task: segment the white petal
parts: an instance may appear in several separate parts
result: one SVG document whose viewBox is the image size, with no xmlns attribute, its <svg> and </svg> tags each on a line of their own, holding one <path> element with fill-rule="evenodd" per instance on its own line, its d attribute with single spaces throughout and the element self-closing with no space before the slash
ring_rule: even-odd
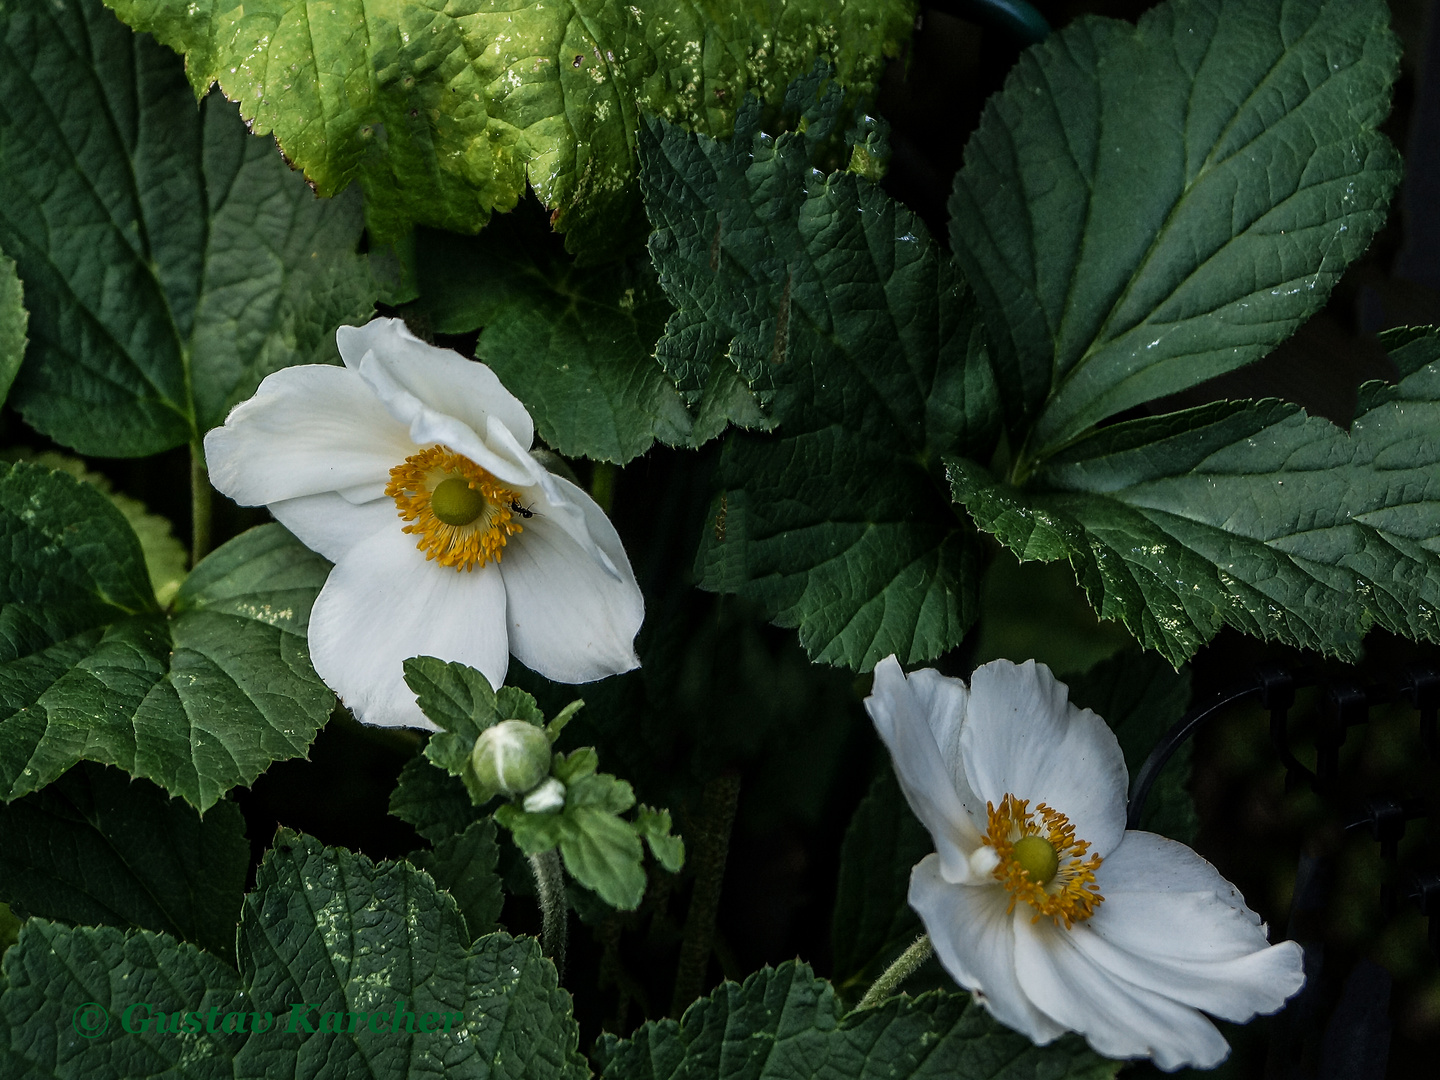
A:
<svg viewBox="0 0 1440 1080">
<path fill-rule="evenodd" d="M 499 450 L 463 421 L 428 404 L 408 390 L 374 352 L 367 352 L 360 362 L 359 373 L 393 417 L 405 425 L 409 440 L 418 445 L 442 444 L 490 472 L 503 483 L 513 486 L 527 486 L 534 483 L 533 464 L 528 457 Z"/>
<path fill-rule="evenodd" d="M 233 408 L 222 427 L 210 430 L 203 441 L 212 485 L 241 505 L 257 505 L 363 485 L 385 484 L 390 469 L 417 451 L 404 426 L 396 421 L 361 378 L 344 368 L 322 365 L 302 365 L 283 369 L 264 378 L 253 397 Z"/>
<path fill-rule="evenodd" d="M 1213 867 L 1184 845 L 1148 833 L 1130 832 L 1097 872 L 1097 883 L 1106 899 L 1092 918 L 1074 929 L 1075 945 L 1094 963 L 1127 983 L 1238 1023 L 1279 1009 L 1304 983 L 1302 951 L 1295 941 L 1270 946 L 1257 916 L 1245 906 L 1238 893 Z"/>
<path fill-rule="evenodd" d="M 375 533 L 399 521 L 394 500 L 387 498 L 357 505 L 337 492 L 319 494 L 272 502 L 268 507 L 272 515 L 306 546 L 332 562 L 338 562 L 349 549 Z"/>
<path fill-rule="evenodd" d="M 644 601 L 616 531 L 595 502 L 573 485 L 557 478 L 584 517 L 588 544 L 581 546 L 549 513 L 548 507 L 536 506 L 533 517 L 522 522 L 524 531 L 509 540 L 499 564 L 507 595 L 510 649 L 527 667 L 558 683 L 587 683 L 640 666 L 632 644 L 644 617 Z"/>
<path fill-rule="evenodd" d="M 946 767 L 955 759 L 941 751 L 935 732 L 952 744 L 959 742 L 954 732 L 965 712 L 966 692 L 962 682 L 947 679 L 930 670 L 915 672 L 907 678 L 893 654 L 875 665 L 872 693 L 865 701 L 866 708 L 891 755 L 897 778 L 910 806 L 935 841 L 941 873 L 948 882 L 984 880 L 972 865 L 969 857 L 981 846 L 981 833 L 973 819 L 974 810 L 965 804 L 976 801 L 958 768 Z"/>
<path fill-rule="evenodd" d="M 381 530 L 346 552 L 333 569 L 312 610 L 309 628 L 310 657 L 318 674 L 365 723 L 386 726 L 410 726 L 434 730 L 434 725 L 424 717 L 403 678 L 403 660 L 421 654 L 475 666 L 497 687 L 503 683 L 508 666 L 505 588 L 495 563 L 473 571 L 458 571 L 427 561 L 397 520 L 394 528 Z"/>
<path fill-rule="evenodd" d="M 366 353 L 373 352 L 378 363 L 394 381 L 425 404 L 464 423 L 477 434 L 486 432 L 490 416 L 500 420 L 528 450 L 534 437 L 532 420 L 523 404 L 502 385 L 498 377 L 486 364 L 466 359 L 453 350 L 433 347 L 414 335 L 400 318 L 377 318 L 362 327 L 341 326 L 337 331 L 337 344 L 346 367 L 359 372 Z"/>
<path fill-rule="evenodd" d="M 1069 704 L 1067 688 L 1045 666 L 1028 660 L 1023 666 L 1001 660 L 978 667 L 972 677 L 969 706 L 960 740 L 965 769 L 973 790 L 983 800 L 999 804 L 1006 793 L 1029 801 L 1032 809 L 1041 801 L 1070 818 L 1079 839 L 1090 842 L 1092 851 L 1106 856 L 1120 841 L 1125 829 L 1127 770 L 1117 739 L 1101 717 Z"/>
<path fill-rule="evenodd" d="M 930 854 L 912 870 L 908 901 L 922 920 L 941 963 L 960 985 L 971 991 L 997 1020 L 1024 1034 L 1040 1046 L 1057 1038 L 1066 1029 L 1039 1010 L 1026 994 L 1017 980 L 1014 949 L 1016 915 L 1007 911 L 1010 896 L 998 882 L 977 886 L 953 884 L 940 877 L 938 857 Z"/>
<path fill-rule="evenodd" d="M 1077 945 L 1073 933 L 1055 925 L 1051 919 L 1015 919 L 1015 960 L 1019 982 L 1028 997 L 1054 1020 L 1083 1034 L 1091 1047 L 1099 1053 L 1114 1058 L 1152 1057 L 1158 1067 L 1169 1071 L 1185 1066 L 1211 1068 L 1225 1058 L 1230 1048 L 1215 1026 L 1199 1012 L 1165 997 L 1133 986 L 1092 962 Z"/>
</svg>

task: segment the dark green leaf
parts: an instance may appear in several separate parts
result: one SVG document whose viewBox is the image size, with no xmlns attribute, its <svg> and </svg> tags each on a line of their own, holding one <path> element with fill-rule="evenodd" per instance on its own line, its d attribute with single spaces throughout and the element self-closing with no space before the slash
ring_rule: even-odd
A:
<svg viewBox="0 0 1440 1080">
<path fill-rule="evenodd" d="M 433 844 L 461 834 L 481 816 L 462 780 L 438 767 L 422 754 L 410 759 L 403 768 L 389 801 L 389 813 L 414 826 L 418 834 Z"/>
<path fill-rule="evenodd" d="M 1156 654 L 1131 650 L 1098 662 L 1087 673 L 1069 678 L 1070 701 L 1103 717 L 1116 733 L 1132 779 L 1168 729 L 1186 712 L 1191 696 L 1189 669 L 1177 671 Z M 1189 787 L 1194 744 L 1187 740 L 1172 756 L 1150 792 L 1139 827 L 1192 845 L 1199 825 Z"/>
<path fill-rule="evenodd" d="M 442 839 L 432 851 L 417 851 L 408 856 L 410 863 L 430 874 L 437 884 L 455 899 L 468 931 L 467 942 L 497 929 L 503 901 L 500 878 L 496 872 L 499 853 L 493 821 L 473 823 L 464 833 Z M 440 775 L 437 770 L 430 768 L 430 772 Z"/>
<path fill-rule="evenodd" d="M 0 251 L 0 403 L 4 402 L 23 358 L 27 342 L 26 332 L 29 316 L 23 304 L 23 287 L 17 273 L 15 263 Z"/>
<path fill-rule="evenodd" d="M 222 800 L 202 818 L 193 808 L 146 781 L 134 781 L 117 770 L 82 762 L 48 787 L 0 808 L 0 898 L 29 915 L 88 925 L 98 924 L 163 931 L 196 944 L 231 962 L 249 858 L 243 818 L 234 803 Z"/>
<path fill-rule="evenodd" d="M 88 1080 L 92 1078 L 232 1080 L 232 1062 L 247 1036 L 219 1029 L 226 1016 L 248 1020 L 251 1008 L 282 1010 L 284 1006 L 248 1000 L 235 971 L 208 953 L 166 935 L 143 931 L 127 934 L 111 926 L 70 928 L 31 918 L 22 929 L 19 942 L 4 954 L 4 990 L 0 997 L 0 1072 L 17 1080 Z M 184 1030 L 184 1013 L 199 1013 L 194 1033 L 168 1034 L 171 1024 Z M 166 1034 L 153 1030 L 162 1011 Z"/>
<path fill-rule="evenodd" d="M 195 441 L 267 374 L 290 364 L 336 360 L 334 330 L 341 322 L 362 321 L 371 313 L 376 289 L 364 260 L 354 253 L 362 225 L 359 199 L 318 200 L 266 139 L 251 138 L 234 107 L 215 94 L 195 109 L 180 59 L 147 37 L 134 35 L 96 0 L 9 0 L 0 15 L 0 248 L 18 264 L 30 312 L 28 360 L 16 381 L 11 401 L 33 427 L 85 454 L 137 457 Z"/>
<path fill-rule="evenodd" d="M 322 1068 L 340 1075 L 417 1076 L 444 1072 L 446 1076 L 564 1078 L 586 1076 L 567 994 L 557 988 L 554 966 L 540 955 L 537 942 L 496 933 L 483 936 L 467 949 L 465 925 L 453 900 L 407 862 L 379 863 L 283 830 L 258 872 L 255 892 L 247 898 L 240 939 L 241 970 L 249 975 L 249 994 L 256 1003 L 315 1003 L 309 1022 L 318 1029 L 324 1013 L 390 1014 L 412 1012 L 423 1027 L 423 1013 L 464 1014 L 459 1036 L 362 1033 L 315 1037 L 282 1032 L 251 1038 L 236 1060 L 236 1075 L 258 1077 L 313 1075 Z"/>
<path fill-rule="evenodd" d="M 1367 384 L 1350 432 L 1281 401 L 1229 402 L 1109 426 L 1050 459 L 1026 490 L 1003 486 L 974 464 L 954 459 L 949 467 L 954 493 L 980 524 L 1024 559 L 1068 559 L 1099 615 L 1122 621 L 1138 640 L 1178 665 L 1225 625 L 1261 637 L 1354 659 L 1371 624 L 1416 640 L 1440 641 L 1440 504 L 1433 491 L 1440 454 L 1440 332 L 1429 330 L 1390 340 L 1405 377 L 1397 384 Z"/>
<path fill-rule="evenodd" d="M 605 252 L 634 213 L 635 133 L 644 112 L 716 133 L 727 132 L 748 89 L 777 102 L 785 85 L 819 54 L 829 55 L 855 93 L 869 97 L 884 60 L 909 36 L 913 9 L 909 0 L 798 0 L 762 5 L 726 0 L 698 5 L 686 2 L 523 2 L 497 7 L 440 8 L 404 0 L 381 17 L 357 4 L 340 4 L 322 13 L 291 0 L 264 7 L 240 7 L 218 0 L 111 0 L 124 20 L 182 52 L 197 94 L 216 82 L 260 134 L 274 132 L 288 157 L 328 196 L 356 178 L 365 189 L 372 226 L 387 241 L 404 232 L 411 221 L 465 233 L 474 233 L 494 210 L 511 210 L 530 185 L 577 248 Z"/>
<path fill-rule="evenodd" d="M 105 493 L 124 516 L 140 543 L 147 570 L 157 602 L 161 607 L 168 607 L 178 591 L 186 575 L 189 557 L 187 550 L 173 534 L 172 525 L 166 518 L 150 513 L 142 502 L 115 491 L 108 477 L 101 473 L 90 471 L 81 459 L 50 451 L 36 453 L 28 450 L 20 449 L 0 452 L 0 461 L 26 461 L 47 469 L 63 471 Z"/>
<path fill-rule="evenodd" d="M 99 1076 L 265 1078 L 271 1080 L 305 1076 L 379 1077 L 409 1080 L 438 1076 L 479 1080 L 581 1080 L 587 1075 L 568 998 L 534 940 L 489 933 L 467 947 L 465 925 L 453 899 L 405 861 L 382 864 L 283 830 L 258 871 L 256 890 L 246 898 L 240 933 L 240 975 L 189 945 L 145 931 L 124 935 L 110 927 L 66 929 L 32 918 L 3 962 L 7 979 L 0 1008 L 0 1065 L 6 1076 L 87 1079 Z M 125 1031 L 125 1007 L 138 1001 L 167 1014 L 167 1027 L 195 1009 L 205 1030 L 195 1034 Z M 78 1027 L 97 1013 L 76 1008 L 89 1001 L 109 1011 L 108 1030 L 81 1039 Z M 131 1013 L 132 1028 L 145 1015 Z"/>
<path fill-rule="evenodd" d="M 755 598 L 779 625 L 796 626 L 811 657 L 865 671 L 892 651 L 908 662 L 928 659 L 957 644 L 974 618 L 973 540 L 937 495 L 936 467 L 944 453 L 977 452 L 994 438 L 998 415 L 994 382 L 972 297 L 917 218 L 871 183 L 850 172 L 822 176 L 812 168 L 813 140 L 838 121 L 839 96 L 822 94 L 803 131 L 773 139 L 759 131 L 759 109 L 753 102 L 741 112 L 733 140 L 716 141 L 655 120 L 640 148 L 646 208 L 657 229 L 649 244 L 666 292 L 677 307 L 656 354 L 692 401 L 721 373 L 737 373 L 765 403 L 784 437 L 732 436 L 719 467 L 712 528 L 705 529 L 697 562 L 703 587 Z"/>
<path fill-rule="evenodd" d="M 437 333 L 459 334 L 483 328 L 475 353 L 529 409 L 541 439 L 563 455 L 624 463 L 646 451 L 656 439 L 671 445 L 687 445 L 694 425 L 675 387 L 654 358 L 655 343 L 672 310 L 659 287 L 647 256 L 588 270 L 578 268 L 528 204 L 471 238 L 421 229 L 417 238 L 420 299 L 416 306 Z"/>
<path fill-rule="evenodd" d="M 722 457 L 716 480 L 726 488 L 712 505 L 713 526 L 704 532 L 697 562 L 703 587 L 756 600 L 777 625 L 799 628 L 800 641 L 812 659 L 865 671 L 892 652 L 909 664 L 931 659 L 959 643 L 977 615 L 978 553 L 973 533 L 963 529 L 938 497 L 931 476 L 916 465 L 883 453 L 865 439 L 838 426 L 777 440 L 733 435 Z"/>
<path fill-rule="evenodd" d="M 925 930 L 907 902 L 912 867 L 936 849 L 932 838 L 910 810 L 888 759 L 854 814 L 841 847 L 839 879 L 832 928 L 833 973 L 837 991 L 852 1000 L 894 961 Z"/>
<path fill-rule="evenodd" d="M 1322 307 L 1334 283 L 1379 229 L 1401 168 L 1397 153 L 1376 127 L 1387 114 L 1400 51 L 1383 0 L 1167 0 L 1134 24 L 1084 17 L 1023 54 L 1001 93 L 992 99 L 968 145 L 951 202 L 953 249 L 987 314 L 1013 434 L 1028 439 L 1018 463 L 1022 472 L 1107 416 L 1261 358 Z"/>
<path fill-rule="evenodd" d="M 187 578 L 168 617 L 158 611 L 138 541 L 118 510 L 96 489 L 61 473 L 21 463 L 0 470 L 0 540 L 8 554 L 8 572 L 0 582 L 0 795 L 8 801 L 45 786 L 81 759 L 113 764 L 183 797 L 203 812 L 235 785 L 250 783 L 273 761 L 302 755 L 333 707 L 334 697 L 313 673 L 306 644 L 308 613 L 330 567 L 276 524 L 251 530 L 211 554 Z"/>
<path fill-rule="evenodd" d="M 1067 1036 L 1046 1047 L 1034 1047 L 1027 1038 L 998 1024 L 965 994 L 934 992 L 916 998 L 894 997 L 874 1009 L 846 1014 L 828 983 L 814 978 L 806 965 L 794 961 L 755 973 L 740 984 L 728 982 L 689 1008 L 681 1021 L 648 1022 L 628 1041 L 607 1035 L 602 1040 L 603 1080 L 806 1080 L 817 1077 L 844 1077 L 856 1080 L 915 1080 L 922 1077 L 951 1080 L 1098 1080 L 1114 1076 L 1119 1064 L 1098 1058 L 1076 1036 Z"/>
</svg>

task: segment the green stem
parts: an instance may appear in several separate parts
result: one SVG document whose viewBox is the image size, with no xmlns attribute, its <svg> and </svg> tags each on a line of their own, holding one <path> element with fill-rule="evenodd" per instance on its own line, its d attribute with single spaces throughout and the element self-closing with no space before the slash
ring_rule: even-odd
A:
<svg viewBox="0 0 1440 1080">
<path fill-rule="evenodd" d="M 590 494 L 595 501 L 608 516 L 611 510 L 613 499 L 616 469 L 613 463 L 597 461 L 593 464 Z"/>
<path fill-rule="evenodd" d="M 211 541 L 212 490 L 208 477 L 203 448 L 200 444 L 191 443 L 191 467 L 190 471 L 192 514 L 192 539 L 191 562 L 192 567 L 198 564 L 210 550 Z"/>
<path fill-rule="evenodd" d="M 933 953 L 933 947 L 928 935 L 922 935 L 872 983 L 857 1007 L 857 1011 L 872 1008 L 893 995 L 899 988 Z"/>
<path fill-rule="evenodd" d="M 738 773 L 728 772 L 705 784 L 699 823 L 695 831 L 692 859 L 696 874 L 678 962 L 671 1014 L 677 1019 L 702 992 L 714 944 L 716 919 L 732 827 L 739 795 L 740 781 Z"/>
<path fill-rule="evenodd" d="M 542 952 L 555 963 L 559 977 L 563 982 L 568 926 L 568 911 L 566 898 L 564 873 L 558 848 L 528 857 L 537 886 L 537 894 L 542 913 Z"/>
</svg>

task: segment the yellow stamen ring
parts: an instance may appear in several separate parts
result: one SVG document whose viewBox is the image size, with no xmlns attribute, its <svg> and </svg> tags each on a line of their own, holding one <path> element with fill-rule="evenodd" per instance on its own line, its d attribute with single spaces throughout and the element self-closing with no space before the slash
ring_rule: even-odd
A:
<svg viewBox="0 0 1440 1080">
<path fill-rule="evenodd" d="M 408 523 L 402 531 L 418 536 L 417 548 L 426 553 L 426 558 L 459 571 L 473 569 L 493 560 L 498 563 L 508 539 L 524 530 L 510 509 L 518 502 L 516 493 L 501 484 L 491 473 L 441 444 L 412 455 L 391 470 L 385 493 L 396 501 L 399 516 Z"/>
<path fill-rule="evenodd" d="M 1009 911 L 1013 911 L 1017 900 L 1023 900 L 1036 910 L 1032 923 L 1047 915 L 1068 929 L 1091 916 L 1104 899 L 1096 887 L 1095 874 L 1103 859 L 1097 854 L 1084 859 L 1090 842 L 1078 840 L 1066 816 L 1040 802 L 1032 813 L 1027 802 L 1006 794 L 998 808 L 987 802 L 988 828 L 982 842 L 995 850 L 999 860 L 993 872 L 1011 894 Z"/>
</svg>

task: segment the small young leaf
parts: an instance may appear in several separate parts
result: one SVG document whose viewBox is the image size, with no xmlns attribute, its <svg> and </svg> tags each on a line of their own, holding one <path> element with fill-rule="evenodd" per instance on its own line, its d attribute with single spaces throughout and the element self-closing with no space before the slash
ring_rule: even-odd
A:
<svg viewBox="0 0 1440 1080">
<path fill-rule="evenodd" d="M 23 303 L 23 287 L 17 272 L 15 263 L 0 251 L 0 404 L 4 403 L 23 358 L 27 342 L 28 314 Z"/>
<path fill-rule="evenodd" d="M 556 813 L 527 813 L 518 803 L 500 807 L 495 814 L 496 821 L 512 831 L 516 844 L 528 856 L 559 848 L 567 871 L 581 884 L 597 893 L 607 904 L 626 911 L 637 908 L 647 885 L 642 863 L 643 852 L 637 826 L 619 817 L 636 802 L 629 783 L 595 771 L 598 761 L 593 749 L 583 748 L 567 756 L 557 754 L 553 774 L 566 785 L 565 806 Z"/>
<path fill-rule="evenodd" d="M 476 777 L 472 756 L 477 739 L 484 730 L 505 720 L 520 720 L 544 727 L 544 717 L 530 694 L 513 687 L 503 687 L 495 693 L 483 674 L 463 664 L 425 656 L 406 659 L 404 669 L 406 682 L 415 693 L 422 711 L 443 730 L 432 735 L 424 750 L 425 756 L 437 766 L 462 780 L 476 805 L 483 805 L 498 793 Z"/>
<path fill-rule="evenodd" d="M 682 837 L 671 835 L 672 822 L 670 812 L 665 809 L 657 810 L 642 804 L 638 807 L 634 830 L 645 840 L 657 862 L 668 872 L 677 873 L 682 869 L 685 856 L 685 845 Z"/>
<path fill-rule="evenodd" d="M 689 1008 L 681 1020 L 649 1021 L 628 1040 L 606 1035 L 597 1049 L 602 1063 L 601 1080 L 678 1080 L 695 1077 L 735 1080 L 763 1075 L 768 1080 L 803 1080 L 814 1077 L 885 1077 L 892 1080 L 942 1076 L 965 1080 L 1030 1080 L 1041 1075 L 1049 1080 L 1110 1080 L 1120 1065 L 1097 1057 L 1077 1036 L 1065 1036 L 1043 1048 L 994 1021 L 969 995 L 943 992 L 892 998 L 876 1008 L 846 1014 L 832 988 L 797 960 L 751 974 L 742 984 L 727 982 Z"/>
<path fill-rule="evenodd" d="M 1166 0 L 1145 13 L 1136 25 L 1113 19 L 1083 17 L 1023 54 L 968 143 L 950 204 L 952 250 L 985 309 L 1014 440 L 1024 462 L 1038 462 L 1098 422 L 1135 405 L 1194 385 L 1264 356 L 1323 306 L 1333 285 L 1379 229 L 1401 169 L 1397 152 L 1377 127 L 1386 116 L 1400 52 L 1384 0 Z"/>
<path fill-rule="evenodd" d="M 80 924 L 100 924 L 163 931 L 192 942 L 233 964 L 235 937 L 250 855 L 242 816 L 233 802 L 221 801 L 203 816 L 147 781 L 133 781 L 117 770 L 82 761 L 49 787 L 0 808 L 0 898 L 28 915 Z"/>
<path fill-rule="evenodd" d="M 0 467 L 0 534 L 8 554 L 10 572 L 0 579 L 0 612 L 13 629 L 0 644 L 0 797 L 7 801 L 44 787 L 81 759 L 119 766 L 206 810 L 233 786 L 251 783 L 271 762 L 302 755 L 333 707 L 334 696 L 314 674 L 305 645 L 309 611 L 330 567 L 276 524 L 253 529 L 213 552 L 186 578 L 168 617 L 158 610 L 138 541 L 119 511 L 96 489 L 68 476 L 23 463 Z"/>
<path fill-rule="evenodd" d="M 1440 552 L 1440 505 L 1427 496 L 1440 456 L 1433 433 L 1440 424 L 1440 332 L 1432 329 L 1389 340 L 1406 375 L 1397 385 L 1367 384 L 1350 432 L 1279 401 L 1227 402 L 1108 426 L 1051 458 L 1024 490 L 1002 485 L 975 464 L 956 459 L 948 463 L 953 490 L 978 523 L 1023 558 L 1068 559 L 1097 614 L 1122 621 L 1138 640 L 1179 665 L 1226 624 L 1252 635 L 1353 659 L 1372 623 L 1412 640 L 1440 641 Z"/>
<path fill-rule="evenodd" d="M 138 457 L 196 441 L 269 373 L 291 364 L 336 361 L 335 327 L 369 318 L 377 292 L 365 259 L 355 253 L 362 225 L 360 199 L 318 200 L 278 154 L 271 140 L 251 137 L 235 108 L 216 93 L 195 107 L 180 59 L 147 36 L 133 34 L 96 0 L 12 0 L 0 13 L 0 245 L 18 265 L 30 314 L 28 354 L 10 399 L 31 426 L 84 454 Z"/>
<path fill-rule="evenodd" d="M 483 730 L 499 721 L 494 690 L 483 674 L 463 664 L 443 661 L 433 657 L 419 656 L 405 661 L 404 674 L 407 684 L 416 694 L 418 704 L 427 717 L 461 742 L 466 742 L 466 754 Z"/>
</svg>

